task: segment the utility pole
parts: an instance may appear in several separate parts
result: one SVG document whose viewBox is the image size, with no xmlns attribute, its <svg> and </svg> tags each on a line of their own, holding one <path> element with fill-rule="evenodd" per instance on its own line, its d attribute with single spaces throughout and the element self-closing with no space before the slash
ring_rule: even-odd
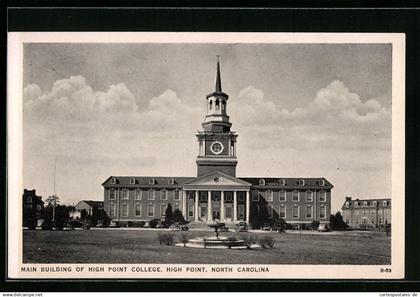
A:
<svg viewBox="0 0 420 297">
<path fill-rule="evenodd" d="M 52 207 L 53 208 L 52 223 L 53 227 L 55 227 L 55 209 L 56 207 L 59 203 L 59 198 L 56 194 L 56 156 L 54 159 L 54 170 L 53 189 L 53 195 L 49 196 L 46 200 Z"/>
</svg>

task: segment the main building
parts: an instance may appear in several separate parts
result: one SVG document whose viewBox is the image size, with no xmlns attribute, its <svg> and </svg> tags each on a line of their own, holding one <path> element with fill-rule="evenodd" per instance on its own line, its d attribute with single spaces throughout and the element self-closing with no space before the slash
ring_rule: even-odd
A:
<svg viewBox="0 0 420 297">
<path fill-rule="evenodd" d="M 236 153 L 237 133 L 231 130 L 232 125 L 227 114 L 227 109 L 229 96 L 222 91 L 220 65 L 218 60 L 216 78 L 215 91 L 206 96 L 207 104 L 207 114 L 202 125 L 202 130 L 196 134 L 198 141 L 199 153 L 196 159 L 197 169 L 197 177 L 120 176 L 111 176 L 102 184 L 104 188 L 104 207 L 110 218 L 117 223 L 124 223 L 140 221 L 148 221 L 156 218 L 163 219 L 169 203 L 174 209 L 179 209 L 187 221 L 215 221 L 232 222 L 245 221 L 253 226 L 257 226 L 257 221 L 281 218 L 291 225 L 302 224 L 311 224 L 314 220 L 323 223 L 329 223 L 332 185 L 325 178 L 241 177 L 236 177 L 236 166 L 238 162 Z"/>
</svg>

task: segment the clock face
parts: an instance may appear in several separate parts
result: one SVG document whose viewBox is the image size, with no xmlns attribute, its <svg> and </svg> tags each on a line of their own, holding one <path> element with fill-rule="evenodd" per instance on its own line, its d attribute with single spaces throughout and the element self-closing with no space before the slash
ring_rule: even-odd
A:
<svg viewBox="0 0 420 297">
<path fill-rule="evenodd" d="M 211 152 L 217 155 L 220 155 L 218 154 L 222 153 L 223 149 L 224 148 L 222 143 L 215 141 L 217 142 L 213 142 L 210 147 Z"/>
</svg>

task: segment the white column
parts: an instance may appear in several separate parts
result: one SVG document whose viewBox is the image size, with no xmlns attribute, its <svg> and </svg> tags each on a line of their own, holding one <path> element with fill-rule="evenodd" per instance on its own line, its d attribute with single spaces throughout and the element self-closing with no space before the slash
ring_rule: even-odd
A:
<svg viewBox="0 0 420 297">
<path fill-rule="evenodd" d="M 211 204 L 211 191 L 208 191 L 208 212 L 207 221 L 212 221 L 212 211 L 211 207 L 212 209 Z"/>
<path fill-rule="evenodd" d="M 221 191 L 221 208 L 220 217 L 221 221 L 224 221 L 225 219 L 225 215 L 224 200 L 224 191 Z"/>
<path fill-rule="evenodd" d="M 195 191 L 195 209 L 194 213 L 195 221 L 198 221 L 199 216 L 199 212 L 198 201 L 199 203 L 198 191 Z"/>
<path fill-rule="evenodd" d="M 182 212 L 185 219 L 188 220 L 187 207 L 187 201 L 186 192 L 184 189 L 182 192 Z"/>
<path fill-rule="evenodd" d="M 233 211 L 234 209 L 233 215 L 233 219 L 235 223 L 238 220 L 237 215 L 237 191 L 234 191 L 233 196 L 234 194 L 233 199 Z"/>
<path fill-rule="evenodd" d="M 246 191 L 246 222 L 249 223 L 250 207 L 250 195 L 249 191 Z"/>
</svg>

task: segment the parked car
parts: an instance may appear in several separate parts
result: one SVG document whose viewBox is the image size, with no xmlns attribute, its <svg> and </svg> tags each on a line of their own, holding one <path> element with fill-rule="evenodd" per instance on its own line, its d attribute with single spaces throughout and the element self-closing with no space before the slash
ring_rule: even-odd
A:
<svg viewBox="0 0 420 297">
<path fill-rule="evenodd" d="M 240 222 L 236 224 L 235 229 L 236 232 L 247 232 L 249 228 L 248 227 L 247 223 L 245 222 Z"/>
<path fill-rule="evenodd" d="M 157 228 L 158 224 L 161 223 L 161 220 L 156 218 L 154 219 L 152 219 L 149 223 L 149 227 L 152 228 Z"/>
<path fill-rule="evenodd" d="M 320 224 L 318 227 L 318 232 L 328 232 L 330 231 L 330 227 L 326 224 Z"/>
</svg>

